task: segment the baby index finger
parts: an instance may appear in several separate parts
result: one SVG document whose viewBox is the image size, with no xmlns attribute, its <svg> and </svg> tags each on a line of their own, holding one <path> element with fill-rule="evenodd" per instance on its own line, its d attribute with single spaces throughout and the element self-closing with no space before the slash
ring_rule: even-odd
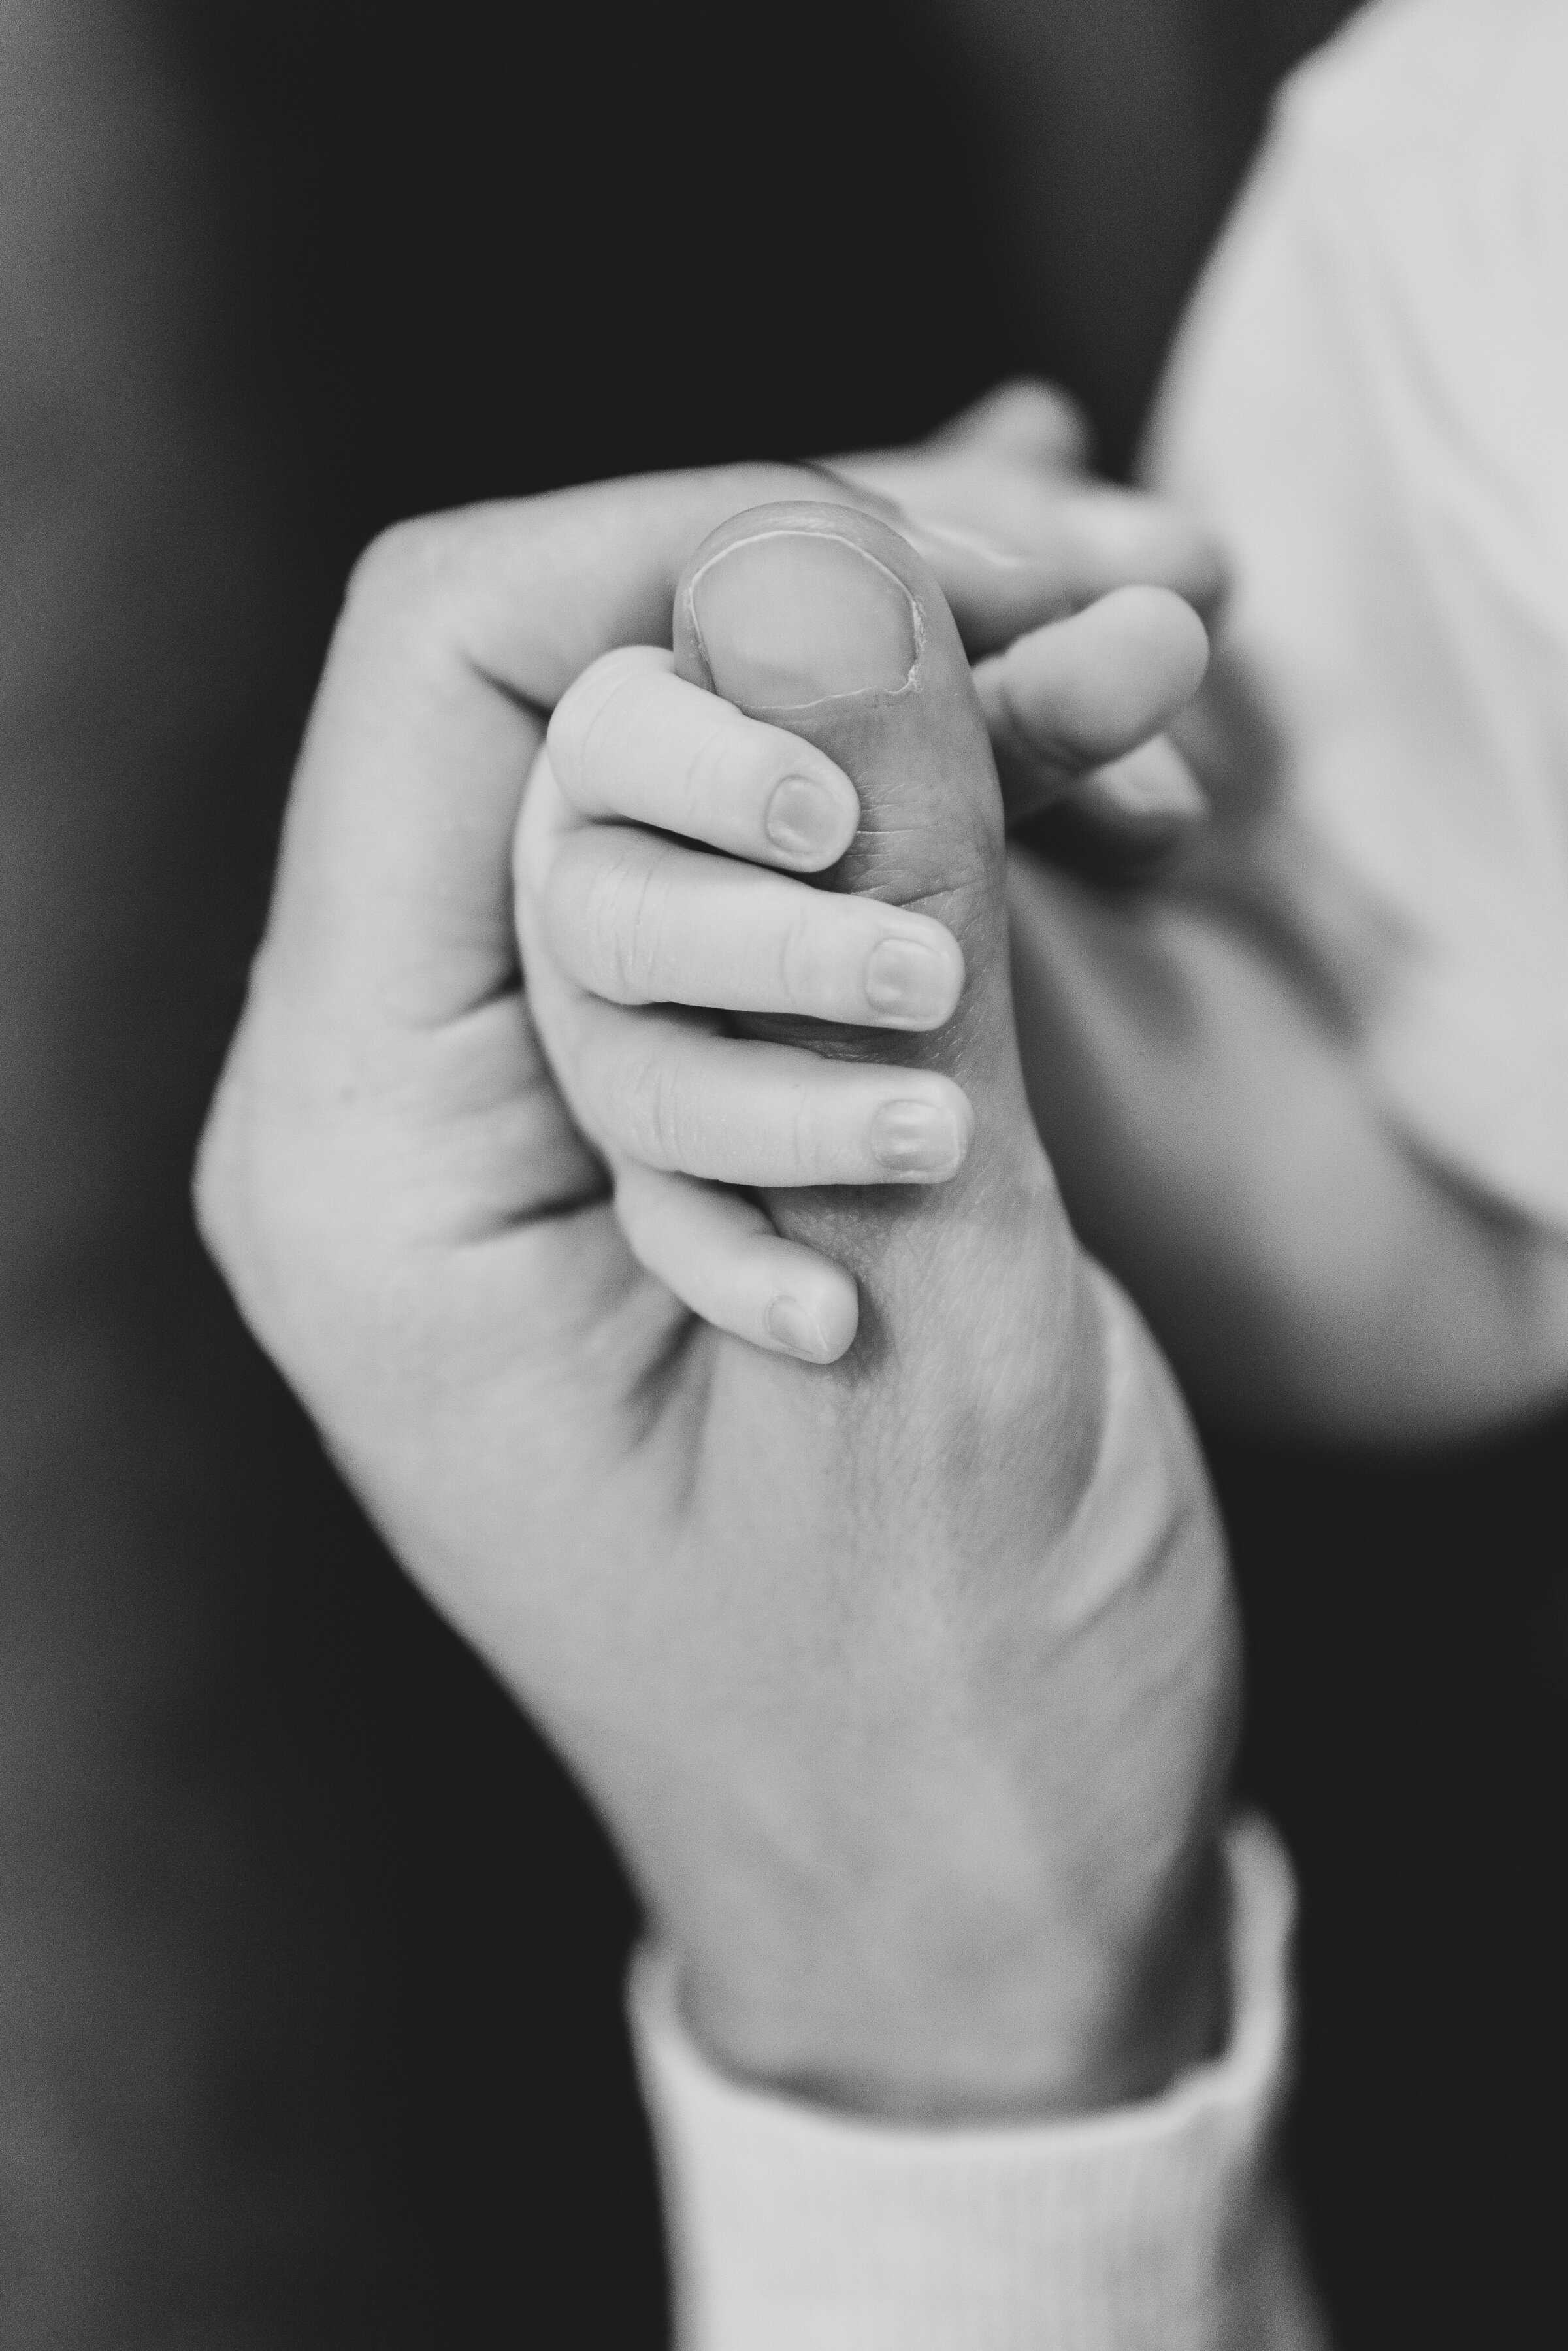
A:
<svg viewBox="0 0 1568 2351">
<path fill-rule="evenodd" d="M 800 872 L 816 872 L 836 862 L 852 841 L 860 819 L 859 799 L 850 779 L 824 755 L 794 735 L 746 716 L 717 697 L 673 675 L 673 655 L 650 646 L 613 652 L 591 666 L 558 704 L 548 732 L 551 765 L 561 789 L 580 815 L 590 820 L 624 820 L 674 833 L 753 862 Z"/>
<path fill-rule="evenodd" d="M 996 755 L 1009 819 L 1014 821 L 1061 797 L 1082 774 L 1124 758 L 1157 733 L 1197 691 L 1208 659 L 1207 633 L 1190 606 L 1166 590 L 1141 587 L 1115 590 L 1075 616 L 1021 636 L 1004 653 L 977 664 L 973 675 Z"/>
</svg>

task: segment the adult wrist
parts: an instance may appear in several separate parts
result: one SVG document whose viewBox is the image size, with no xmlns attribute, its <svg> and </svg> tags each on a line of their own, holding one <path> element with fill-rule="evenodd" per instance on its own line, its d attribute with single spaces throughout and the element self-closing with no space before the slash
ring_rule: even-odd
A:
<svg viewBox="0 0 1568 2351">
<path fill-rule="evenodd" d="M 697 2038 L 730 2073 L 849 2111 L 913 2120 L 1086 2112 L 1155 2094 L 1213 2047 L 1224 2028 L 1225 1874 L 1219 1861 L 1221 1814 L 1239 1686 L 1236 1625 L 1222 1538 L 1181 1400 L 1136 1311 L 1111 1279 L 1085 1259 L 1101 1323 L 1103 1410 L 1094 1467 L 1071 1518 L 1041 1561 L 973 1614 L 982 1630 L 918 1679 L 866 1724 L 864 1771 L 823 1786 L 800 1757 L 726 1837 L 660 1924 L 678 1964 L 683 2008 Z M 789 1834 L 758 1835 L 759 1814 Z"/>
<path fill-rule="evenodd" d="M 1198 2351 L 1222 2335 L 1259 2346 L 1316 2344 L 1303 2280 L 1286 2277 L 1268 2220 L 1271 2150 L 1288 2077 L 1288 1951 L 1293 1904 L 1289 1861 L 1266 1824 L 1239 1822 L 1226 1834 L 1228 2027 L 1213 2056 L 1184 2070 L 1162 2095 L 1088 2116 L 958 2128 L 902 2128 L 765 2093 L 727 2077 L 694 2043 L 677 2013 L 668 1956 L 645 1952 L 632 1977 L 632 2022 L 664 2170 L 683 2351 L 759 2351 L 810 2340 L 897 2351 L 1016 2351 L 1047 2341 L 1065 2351 L 1105 2351 L 1108 2346 Z"/>
<path fill-rule="evenodd" d="M 671 1949 L 674 1993 L 693 2038 L 728 2075 L 849 2114 L 915 2123 L 1081 2115 L 1156 2095 L 1183 2070 L 1210 2054 L 1223 2038 L 1227 2015 L 1228 1886 L 1217 1820 L 1182 1864 L 1160 1907 L 1130 1930 L 1123 1918 L 1113 1937 L 1001 1903 L 975 1903 L 972 1888 L 925 1889 L 929 1913 L 853 1921 L 790 1917 L 734 1903 L 739 1939 L 715 1962 L 699 1950 Z"/>
</svg>

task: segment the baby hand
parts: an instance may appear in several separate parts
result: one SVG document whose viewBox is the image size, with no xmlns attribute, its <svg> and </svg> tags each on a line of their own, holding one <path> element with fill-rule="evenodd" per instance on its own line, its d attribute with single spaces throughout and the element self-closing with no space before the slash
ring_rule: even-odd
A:
<svg viewBox="0 0 1568 2351">
<path fill-rule="evenodd" d="M 517 903 L 530 993 L 574 1119 L 610 1168 L 622 1227 L 638 1260 L 706 1322 L 760 1347 L 821 1363 L 837 1361 L 854 1339 L 860 1311 L 854 1278 L 830 1257 L 779 1235 L 755 1192 L 840 1186 L 943 1184 L 964 1165 L 974 1125 L 967 1097 L 950 1076 L 897 1061 L 896 1038 L 941 1029 L 957 1006 L 966 976 L 958 942 L 931 914 L 820 886 L 855 841 L 861 811 L 853 784 L 824 753 L 795 734 L 752 718 L 676 674 L 673 654 L 648 645 L 622 649 L 593 664 L 558 704 L 525 805 L 517 853 Z M 976 671 L 995 741 L 1004 722 L 1023 727 L 1066 782 L 1145 747 L 1196 687 L 1207 654 L 1203 629 L 1187 603 L 1161 588 L 1125 588 L 1030 634 Z M 733 1035 L 727 1015 L 786 1023 L 768 1037 Z M 812 1049 L 828 1035 L 823 1023 L 840 1029 L 831 1059 Z"/>
</svg>

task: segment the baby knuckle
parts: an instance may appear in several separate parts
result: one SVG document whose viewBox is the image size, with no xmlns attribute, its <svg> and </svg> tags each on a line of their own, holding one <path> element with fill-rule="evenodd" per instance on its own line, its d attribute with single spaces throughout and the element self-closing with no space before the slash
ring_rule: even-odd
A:
<svg viewBox="0 0 1568 2351">
<path fill-rule="evenodd" d="M 642 844 L 628 841 L 605 856 L 588 884 L 584 927 L 600 986 L 617 1001 L 631 1004 L 647 1002 L 657 994 L 662 962 L 667 892 L 659 885 L 656 869 Z"/>
<path fill-rule="evenodd" d="M 821 958 L 818 928 L 821 910 L 815 894 L 802 887 L 793 900 L 778 934 L 776 945 L 776 982 L 783 1010 L 809 1016 L 820 1010 L 821 987 Z"/>
<path fill-rule="evenodd" d="M 622 1095 L 629 1137 L 633 1155 L 646 1165 L 673 1170 L 684 1168 L 687 1153 L 689 1120 L 680 1075 L 662 1052 L 647 1051 L 628 1070 Z"/>
<path fill-rule="evenodd" d="M 785 1164 L 794 1180 L 809 1179 L 822 1173 L 825 1158 L 823 1124 L 817 1102 L 807 1085 L 800 1084 L 792 1091 L 782 1131 Z"/>
<path fill-rule="evenodd" d="M 744 773 L 737 773 L 744 760 L 747 728 L 737 729 L 732 715 L 715 701 L 712 713 L 687 748 L 680 785 L 680 829 L 694 836 L 699 834 L 712 820 L 712 810 L 733 799 Z"/>
<path fill-rule="evenodd" d="M 551 715 L 547 739 L 559 779 L 566 790 L 586 789 L 592 798 L 612 800 L 615 793 L 592 791 L 601 766 L 612 771 L 606 779 L 612 787 L 619 722 L 629 715 L 635 725 L 648 676 L 647 665 L 639 648 L 620 648 L 596 660 L 570 685 Z"/>
</svg>

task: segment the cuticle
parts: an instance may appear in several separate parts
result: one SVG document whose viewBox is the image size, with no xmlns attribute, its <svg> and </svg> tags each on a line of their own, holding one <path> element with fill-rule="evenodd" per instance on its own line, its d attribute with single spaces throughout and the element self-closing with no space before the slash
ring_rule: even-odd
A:
<svg viewBox="0 0 1568 2351">
<path fill-rule="evenodd" d="M 685 592 L 686 610 L 709 691 L 716 690 L 714 674 L 704 641 L 695 600 L 695 587 L 709 569 L 737 549 L 757 545 L 772 538 L 812 538 L 830 540 L 848 548 L 894 582 L 910 606 L 915 655 L 901 684 L 892 688 L 859 688 L 841 694 L 819 696 L 813 703 L 780 706 L 807 711 L 875 695 L 887 701 L 901 698 L 919 683 L 927 635 L 926 616 L 923 601 L 892 568 L 841 531 L 808 532 L 782 527 L 731 541 L 703 564 L 687 583 Z"/>
</svg>

